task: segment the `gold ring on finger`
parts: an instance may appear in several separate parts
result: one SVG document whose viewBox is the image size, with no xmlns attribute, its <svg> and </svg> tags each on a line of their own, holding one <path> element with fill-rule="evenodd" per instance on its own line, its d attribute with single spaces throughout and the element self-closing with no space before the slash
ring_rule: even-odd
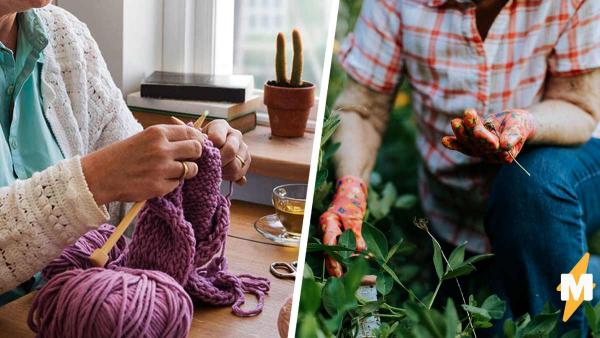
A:
<svg viewBox="0 0 600 338">
<path fill-rule="evenodd" d="M 235 157 L 240 161 L 242 169 L 244 166 L 245 168 L 245 164 L 246 164 L 244 160 L 239 154 L 235 154 Z"/>
<path fill-rule="evenodd" d="M 188 165 L 187 165 L 185 161 L 178 161 L 182 164 L 183 170 L 182 174 L 179 178 L 179 181 L 183 181 L 186 177 L 189 171 Z"/>
</svg>

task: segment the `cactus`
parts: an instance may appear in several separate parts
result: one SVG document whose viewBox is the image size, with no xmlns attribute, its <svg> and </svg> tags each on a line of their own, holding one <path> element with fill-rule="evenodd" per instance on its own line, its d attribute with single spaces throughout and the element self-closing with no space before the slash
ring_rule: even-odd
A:
<svg viewBox="0 0 600 338">
<path fill-rule="evenodd" d="M 290 83 L 292 87 L 300 87 L 303 83 L 302 79 L 303 57 L 302 45 L 302 41 L 300 33 L 297 29 L 294 29 L 292 33 L 293 47 L 294 54 L 293 57 L 292 71 L 291 76 Z"/>
<path fill-rule="evenodd" d="M 293 51 L 293 60 L 291 78 L 289 82 L 286 75 L 286 70 L 287 66 L 286 62 L 285 43 L 285 37 L 282 32 L 278 33 L 276 44 L 276 56 L 275 60 L 276 66 L 276 83 L 281 86 L 301 87 L 303 84 L 302 76 L 303 62 L 302 39 L 300 33 L 297 29 L 294 29 L 292 33 Z"/>
<path fill-rule="evenodd" d="M 288 83 L 286 75 L 286 65 L 285 42 L 285 35 L 281 32 L 277 35 L 276 50 L 276 82 L 280 85 L 284 85 Z"/>
</svg>

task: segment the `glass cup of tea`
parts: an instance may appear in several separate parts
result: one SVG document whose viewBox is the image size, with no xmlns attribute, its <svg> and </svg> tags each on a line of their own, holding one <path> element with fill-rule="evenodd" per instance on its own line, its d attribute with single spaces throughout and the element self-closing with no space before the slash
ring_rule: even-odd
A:
<svg viewBox="0 0 600 338">
<path fill-rule="evenodd" d="M 303 218 L 306 198 L 307 186 L 306 184 L 286 184 L 274 188 L 272 197 L 273 205 L 279 220 L 286 230 L 289 236 L 293 236 L 300 237 L 302 229 Z"/>
<path fill-rule="evenodd" d="M 264 216 L 258 219 L 254 225 L 256 230 L 266 238 L 281 244 L 293 246 L 298 246 L 300 241 L 307 190 L 307 184 L 285 184 L 274 188 L 272 194 L 272 202 L 275 209 L 275 214 Z"/>
</svg>

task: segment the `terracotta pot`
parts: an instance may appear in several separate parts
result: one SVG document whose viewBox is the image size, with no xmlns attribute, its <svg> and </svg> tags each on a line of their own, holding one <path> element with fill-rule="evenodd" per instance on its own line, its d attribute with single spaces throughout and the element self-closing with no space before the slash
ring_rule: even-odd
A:
<svg viewBox="0 0 600 338">
<path fill-rule="evenodd" d="M 303 137 L 311 107 L 314 105 L 315 97 L 315 85 L 308 82 L 304 82 L 302 87 L 289 87 L 276 85 L 274 81 L 269 81 L 264 86 L 264 104 L 267 106 L 272 134 L 276 136 L 287 137 Z"/>
</svg>

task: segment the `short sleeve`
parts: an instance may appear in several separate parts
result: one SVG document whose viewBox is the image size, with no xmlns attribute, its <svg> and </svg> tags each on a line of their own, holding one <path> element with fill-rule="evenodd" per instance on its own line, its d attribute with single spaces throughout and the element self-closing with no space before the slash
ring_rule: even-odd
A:
<svg viewBox="0 0 600 338">
<path fill-rule="evenodd" d="M 392 93 L 400 80 L 401 64 L 401 34 L 400 30 L 401 20 L 399 7 L 401 2 L 394 0 L 365 0 L 362 6 L 360 14 L 353 31 L 347 36 L 342 45 L 339 55 L 339 60 L 342 66 L 349 75 L 359 83 L 379 92 Z"/>
<path fill-rule="evenodd" d="M 571 76 L 587 72 L 594 68 L 600 67 L 600 1 L 596 0 L 582 0 L 579 5 L 571 15 L 567 24 L 560 36 L 549 59 L 549 65 L 550 73 L 554 76 Z"/>
</svg>

